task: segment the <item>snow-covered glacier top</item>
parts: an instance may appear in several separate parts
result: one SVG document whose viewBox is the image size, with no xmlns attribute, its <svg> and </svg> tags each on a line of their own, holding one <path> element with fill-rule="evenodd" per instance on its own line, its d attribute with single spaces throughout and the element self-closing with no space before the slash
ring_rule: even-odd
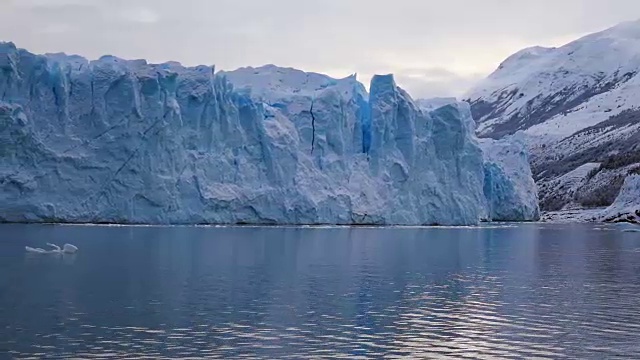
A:
<svg viewBox="0 0 640 360">
<path fill-rule="evenodd" d="M 217 73 L 209 66 L 184 67 L 177 63 L 149 64 L 143 60 L 126 61 L 109 55 L 94 61 L 62 54 L 36 55 L 17 48 L 9 42 L 0 44 L 0 221 L 21 221 L 216 224 L 390 224 L 417 225 L 440 224 L 473 224 L 490 217 L 485 192 L 485 161 L 474 132 L 474 124 L 464 104 L 453 103 L 430 112 L 421 110 L 406 92 L 399 88 L 391 75 L 373 77 L 369 95 L 355 77 L 338 80 L 321 75 L 270 66 Z"/>
<path fill-rule="evenodd" d="M 458 103 L 457 98 L 453 97 L 436 97 L 438 98 L 420 99 L 416 99 L 416 103 L 422 110 L 427 111 L 431 111 L 444 106 L 452 104 Z"/>
<path fill-rule="evenodd" d="M 284 68 L 269 64 L 261 67 L 246 67 L 231 71 L 221 71 L 217 74 L 227 77 L 237 91 L 251 94 L 253 98 L 261 99 L 271 104 L 275 104 L 284 99 L 288 99 L 295 96 L 313 96 L 318 92 L 328 88 L 333 88 L 342 93 L 349 92 L 355 85 L 365 94 L 366 90 L 363 85 L 357 81 L 355 74 L 343 79 L 335 79 L 323 74 L 307 72 L 292 68 Z"/>
</svg>

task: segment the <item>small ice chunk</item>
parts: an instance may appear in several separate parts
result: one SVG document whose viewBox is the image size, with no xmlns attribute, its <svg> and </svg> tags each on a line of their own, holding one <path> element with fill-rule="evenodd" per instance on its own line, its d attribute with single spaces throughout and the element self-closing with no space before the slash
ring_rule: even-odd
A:
<svg viewBox="0 0 640 360">
<path fill-rule="evenodd" d="M 63 248 L 63 252 L 66 254 L 75 254 L 78 250 L 79 249 L 75 246 L 67 243 L 68 244 L 64 244 Z"/>
<path fill-rule="evenodd" d="M 25 245 L 25 249 L 27 252 L 41 254 L 74 254 L 78 251 L 77 247 L 71 244 L 65 244 L 62 249 L 57 245 L 50 243 L 46 244 L 54 249 L 52 250 L 47 250 L 40 248 L 33 248 Z"/>
</svg>

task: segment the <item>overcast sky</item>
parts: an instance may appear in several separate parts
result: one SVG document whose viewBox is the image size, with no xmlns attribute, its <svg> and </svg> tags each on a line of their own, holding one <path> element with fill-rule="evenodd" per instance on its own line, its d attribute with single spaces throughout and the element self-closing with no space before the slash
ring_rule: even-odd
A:
<svg viewBox="0 0 640 360">
<path fill-rule="evenodd" d="M 128 58 L 145 58 L 153 62 L 175 60 L 187 65 L 216 65 L 217 69 L 231 70 L 243 66 L 257 66 L 270 63 L 342 77 L 357 72 L 361 81 L 368 82 L 371 75 L 377 73 L 394 73 L 398 83 L 415 97 L 458 96 L 479 79 L 489 74 L 511 53 L 532 45 L 558 46 L 587 33 L 601 30 L 623 21 L 640 19 L 640 1 L 636 0 L 12 0 L 0 0 L 0 40 L 15 42 L 17 46 L 39 53 L 60 51 L 77 54 L 93 59 L 105 54 Z"/>
</svg>

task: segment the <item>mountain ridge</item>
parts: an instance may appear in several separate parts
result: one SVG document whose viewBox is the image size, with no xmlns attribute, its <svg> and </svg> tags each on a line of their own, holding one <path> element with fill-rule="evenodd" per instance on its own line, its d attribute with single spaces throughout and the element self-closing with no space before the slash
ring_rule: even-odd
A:
<svg viewBox="0 0 640 360">
<path fill-rule="evenodd" d="M 478 124 L 477 132 L 480 137 L 500 138 L 518 131 L 524 132 L 531 156 L 532 171 L 540 189 L 541 206 L 545 210 L 559 210 L 566 207 L 608 205 L 614 200 L 627 175 L 636 171 L 640 153 L 640 40 L 640 20 L 622 23 L 602 31 L 587 35 L 557 48 L 532 47 L 524 49 L 510 56 L 490 75 L 465 94 L 465 98 L 471 105 L 472 112 Z M 599 164 L 580 180 L 581 185 L 576 188 L 572 185 L 562 188 L 556 186 L 563 176 L 584 165 L 593 163 Z"/>
</svg>

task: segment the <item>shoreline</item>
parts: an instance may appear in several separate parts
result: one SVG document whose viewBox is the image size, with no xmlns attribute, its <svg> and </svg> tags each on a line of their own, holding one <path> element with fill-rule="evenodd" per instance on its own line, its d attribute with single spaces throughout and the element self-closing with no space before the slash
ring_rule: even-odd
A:
<svg viewBox="0 0 640 360">
<path fill-rule="evenodd" d="M 387 225 L 365 224 L 154 224 L 132 223 L 102 223 L 80 222 L 0 222 L 0 225 L 38 225 L 61 226 L 84 226 L 107 227 L 190 227 L 215 228 L 308 228 L 312 229 L 316 228 L 355 229 L 359 228 L 372 229 L 452 229 L 505 228 L 514 227 L 520 225 L 542 223 L 540 220 L 536 222 L 484 222 L 474 225 Z"/>
<path fill-rule="evenodd" d="M 345 224 L 330 224 L 326 223 L 304 224 L 246 223 L 146 223 L 110 222 L 38 221 L 0 221 L 0 225 L 7 224 L 40 225 L 67 226 L 125 227 L 192 227 L 215 228 L 343 228 L 408 229 L 423 228 L 427 229 L 450 228 L 476 228 L 509 227 L 531 224 L 569 224 L 573 223 L 580 224 L 590 223 L 595 224 L 620 224 L 640 225 L 631 221 L 604 221 L 600 215 L 606 207 L 600 208 L 563 210 L 542 212 L 539 221 L 481 221 L 477 224 L 455 225 L 442 225 L 438 224 L 426 225 L 376 224 L 363 224 L 359 223 Z"/>
</svg>

